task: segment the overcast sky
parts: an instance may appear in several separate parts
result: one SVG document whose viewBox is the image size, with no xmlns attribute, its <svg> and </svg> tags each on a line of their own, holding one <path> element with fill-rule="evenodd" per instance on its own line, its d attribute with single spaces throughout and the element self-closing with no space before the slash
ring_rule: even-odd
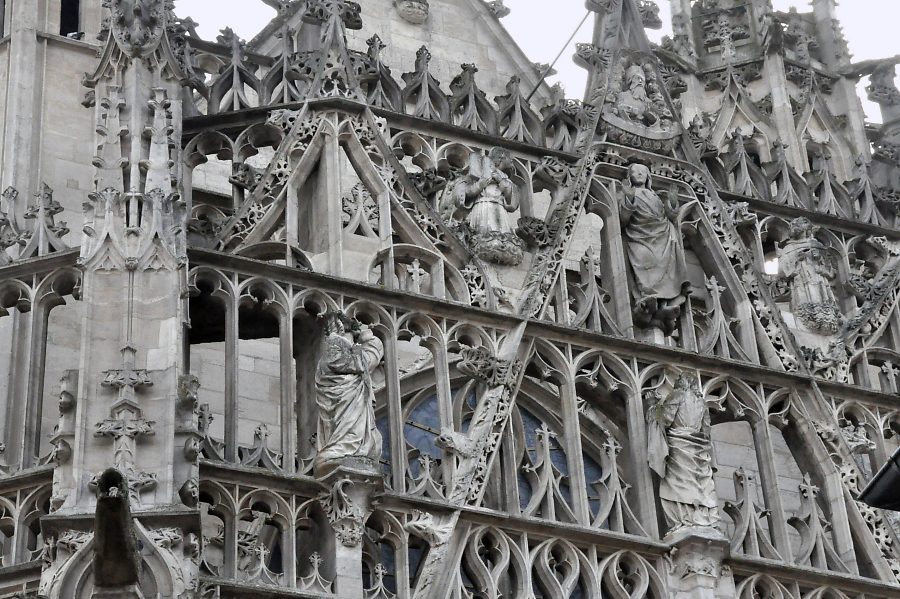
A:
<svg viewBox="0 0 900 599">
<path fill-rule="evenodd" d="M 551 62 L 586 13 L 583 0 L 505 0 L 512 13 L 502 21 L 531 59 L 537 62 Z M 900 0 L 843 0 L 838 10 L 854 60 L 864 60 L 900 54 L 900 36 L 896 33 L 900 18 Z M 181 17 L 189 15 L 200 23 L 199 33 L 207 39 L 214 39 L 221 27 L 231 26 L 240 37 L 250 39 L 275 15 L 274 11 L 259 0 L 176 0 L 176 10 Z M 550 79 L 551 83 L 559 81 L 565 84 L 569 97 L 581 97 L 584 84 L 584 71 L 573 64 L 571 58 L 574 52 L 574 41 L 572 47 L 566 49 L 557 65 L 558 75 Z M 658 0 L 664 25 L 664 31 L 650 31 L 651 40 L 658 41 L 669 29 L 669 1 Z M 785 10 L 792 5 L 803 11 L 807 10 L 809 2 L 793 0 L 772 0 L 776 10 Z M 575 42 L 590 41 L 590 18 L 577 34 Z M 870 120 L 881 121 L 878 107 L 865 101 L 866 112 Z"/>
</svg>

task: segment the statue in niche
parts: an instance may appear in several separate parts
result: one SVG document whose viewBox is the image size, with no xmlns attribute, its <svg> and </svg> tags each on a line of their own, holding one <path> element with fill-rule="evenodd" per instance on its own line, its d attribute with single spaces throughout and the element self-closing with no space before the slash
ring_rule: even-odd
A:
<svg viewBox="0 0 900 599">
<path fill-rule="evenodd" d="M 647 90 L 647 76 L 642 65 L 636 64 L 629 66 L 625 73 L 626 88 L 618 93 L 615 106 L 611 109 L 613 113 L 631 120 L 640 122 L 647 126 L 651 126 L 657 123 L 660 117 L 656 112 Z"/>
<path fill-rule="evenodd" d="M 648 56 L 625 59 L 617 64 L 611 78 L 606 102 L 602 110 L 602 117 L 608 126 L 606 130 L 607 140 L 613 142 L 654 151 L 667 152 L 674 144 L 674 139 L 680 131 L 680 127 L 676 121 L 666 101 L 654 64 L 654 59 Z"/>
<path fill-rule="evenodd" d="M 682 528 L 699 527 L 715 527 L 719 520 L 717 498 L 713 476 L 713 463 L 711 450 L 710 417 L 705 401 L 695 378 L 682 373 L 678 377 L 672 391 L 649 409 L 648 416 L 648 458 L 651 469 L 660 477 L 659 495 L 670 534 Z"/>
<path fill-rule="evenodd" d="M 620 216 L 626 243 L 627 253 L 633 276 L 634 318 L 637 326 L 661 328 L 668 337 L 673 334 L 677 327 L 678 318 L 690 292 L 690 285 L 683 259 L 679 253 L 679 233 L 675 224 L 678 211 L 677 193 L 671 191 L 665 202 L 651 187 L 651 175 L 647 166 L 634 162 L 629 167 L 620 195 Z"/>
<path fill-rule="evenodd" d="M 383 344 L 369 327 L 339 312 L 326 314 L 326 332 L 315 374 L 316 400 L 318 408 L 317 451 L 315 467 L 317 473 L 342 464 L 377 473 L 382 452 L 382 436 L 377 428 L 374 407 L 375 400 L 371 374 L 380 363 L 384 354 Z"/>
<path fill-rule="evenodd" d="M 509 213 L 518 210 L 520 201 L 517 188 L 509 175 L 513 170 L 512 157 L 506 149 L 494 147 L 487 155 L 470 154 L 467 174 L 455 184 L 452 191 L 452 202 L 444 205 L 442 209 L 443 216 L 447 219 L 460 219 L 465 221 L 470 244 L 478 257 L 492 263 L 506 265 L 518 265 L 524 256 L 524 242 L 517 237 L 510 222 Z"/>
<path fill-rule="evenodd" d="M 844 320 L 833 291 L 832 283 L 837 273 L 828 248 L 814 237 L 818 229 L 806 217 L 799 217 L 790 222 L 790 238 L 779 251 L 779 277 L 790 290 L 790 304 L 792 313 L 797 320 L 812 331 L 822 334 L 834 334 L 838 332 Z"/>
</svg>

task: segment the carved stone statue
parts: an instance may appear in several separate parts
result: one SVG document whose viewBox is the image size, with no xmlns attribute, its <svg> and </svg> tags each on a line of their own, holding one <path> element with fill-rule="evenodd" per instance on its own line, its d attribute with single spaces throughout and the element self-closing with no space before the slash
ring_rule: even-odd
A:
<svg viewBox="0 0 900 599">
<path fill-rule="evenodd" d="M 676 137 L 681 133 L 681 127 L 670 107 L 663 92 L 664 86 L 655 68 L 655 59 L 651 56 L 633 56 L 623 58 L 615 63 L 614 70 L 611 74 L 609 86 L 601 111 L 601 117 L 606 125 L 604 129 L 607 141 L 656 152 L 667 153 L 674 147 Z"/>
<path fill-rule="evenodd" d="M 508 175 L 514 170 L 509 152 L 501 148 L 493 148 L 487 156 L 474 153 L 470 156 L 467 175 L 454 185 L 451 204 L 445 204 L 442 210 L 444 218 L 464 218 L 468 226 L 472 248 L 479 257 L 489 262 L 514 266 L 521 262 L 524 250 L 524 242 L 515 235 L 508 213 L 516 211 L 519 207 L 518 189 Z"/>
<path fill-rule="evenodd" d="M 660 477 L 659 495 L 666 520 L 670 528 L 669 533 L 688 527 L 715 527 L 719 519 L 712 463 L 709 413 L 700 390 L 692 377 L 682 374 L 677 379 L 673 390 L 664 398 L 651 407 L 647 417 L 649 442 L 648 458 L 651 469 Z"/>
<path fill-rule="evenodd" d="M 383 344 L 367 326 L 340 313 L 331 313 L 327 315 L 326 333 L 316 371 L 316 399 L 319 411 L 318 420 L 316 471 L 343 464 L 377 471 L 382 451 L 382 437 L 376 425 L 374 406 L 375 398 L 370 374 L 380 363 L 384 354 Z"/>
<path fill-rule="evenodd" d="M 665 201 L 652 189 L 650 171 L 645 165 L 635 163 L 629 167 L 627 176 L 623 182 L 620 197 L 620 213 L 634 284 L 633 288 L 635 324 L 642 327 L 658 327 L 670 336 L 677 326 L 677 319 L 690 291 L 690 285 L 683 259 L 679 254 L 678 232 L 675 223 L 678 208 L 677 199 L 671 196 Z"/>
<path fill-rule="evenodd" d="M 823 334 L 833 334 L 838 331 L 843 321 L 843 316 L 838 306 L 831 283 L 836 277 L 836 269 L 826 247 L 814 237 L 817 229 L 805 216 L 793 220 L 790 224 L 790 239 L 779 251 L 779 277 L 785 281 L 790 289 L 791 298 L 790 302 L 792 314 L 801 323 L 813 331 Z"/>
<path fill-rule="evenodd" d="M 652 101 L 647 92 L 647 78 L 643 67 L 639 64 L 634 64 L 627 68 L 625 75 L 625 88 L 618 93 L 616 104 L 611 111 L 632 121 L 638 121 L 650 127 L 659 121 L 659 116 L 654 109 Z"/>
</svg>

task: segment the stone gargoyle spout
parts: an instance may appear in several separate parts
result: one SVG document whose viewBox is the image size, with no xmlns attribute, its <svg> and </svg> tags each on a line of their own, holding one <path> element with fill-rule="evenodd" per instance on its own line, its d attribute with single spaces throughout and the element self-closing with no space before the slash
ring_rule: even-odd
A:
<svg viewBox="0 0 900 599">
<path fill-rule="evenodd" d="M 97 489 L 97 504 L 95 513 L 94 560 L 95 585 L 99 588 L 128 587 L 137 584 L 140 577 L 141 563 L 134 524 L 129 503 L 129 491 L 126 477 L 116 469 L 112 468 L 103 472 L 99 479 Z"/>
</svg>

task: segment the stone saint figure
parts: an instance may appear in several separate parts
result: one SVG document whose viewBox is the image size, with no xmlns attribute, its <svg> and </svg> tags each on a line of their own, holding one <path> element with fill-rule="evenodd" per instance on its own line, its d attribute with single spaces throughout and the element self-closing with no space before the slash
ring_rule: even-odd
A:
<svg viewBox="0 0 900 599">
<path fill-rule="evenodd" d="M 468 226 L 471 244 L 477 256 L 489 262 L 515 266 L 521 262 L 524 250 L 524 242 L 516 236 L 510 223 L 509 214 L 517 210 L 520 202 L 517 188 L 507 173 L 513 172 L 512 160 L 508 151 L 501 148 L 493 148 L 488 155 L 471 154 L 466 176 L 457 182 L 453 189 L 453 200 L 451 205 L 443 207 L 444 217 L 463 217 Z"/>
<path fill-rule="evenodd" d="M 790 224 L 790 239 L 779 251 L 779 277 L 787 281 L 791 294 L 790 304 L 793 315 L 803 324 L 813 331 L 824 334 L 832 334 L 837 333 L 843 321 L 843 317 L 834 294 L 831 281 L 836 277 L 836 270 L 826 247 L 814 237 L 817 229 L 805 216 L 793 220 Z"/>
<path fill-rule="evenodd" d="M 690 291 L 690 285 L 683 259 L 679 255 L 679 233 L 675 224 L 678 208 L 677 198 L 671 196 L 664 202 L 651 187 L 650 170 L 644 165 L 636 163 L 630 165 L 620 196 L 620 217 L 624 231 L 627 253 L 633 276 L 634 318 L 637 325 L 643 327 L 658 327 L 670 336 L 677 327 L 677 319 Z"/>
<path fill-rule="evenodd" d="M 639 122 L 647 126 L 652 126 L 660 120 L 653 108 L 653 103 L 647 91 L 647 77 L 641 64 L 636 64 L 631 66 L 626 70 L 625 77 L 626 88 L 618 93 L 616 104 L 613 108 L 613 113 L 633 121 Z"/>
<path fill-rule="evenodd" d="M 695 380 L 681 373 L 671 393 L 651 407 L 648 416 L 649 451 L 648 456 L 650 467 L 661 478 L 659 492 L 663 511 L 671 532 L 684 527 L 715 527 L 719 519 L 713 472 L 710 431 L 710 416 L 703 397 Z"/>
<path fill-rule="evenodd" d="M 382 436 L 377 428 L 374 407 L 374 392 L 370 374 L 380 363 L 384 354 L 383 344 L 368 327 L 339 313 L 332 313 L 327 316 L 326 333 L 315 376 L 318 419 L 316 469 L 349 461 L 363 462 L 365 467 L 377 471 L 382 451 Z"/>
</svg>

